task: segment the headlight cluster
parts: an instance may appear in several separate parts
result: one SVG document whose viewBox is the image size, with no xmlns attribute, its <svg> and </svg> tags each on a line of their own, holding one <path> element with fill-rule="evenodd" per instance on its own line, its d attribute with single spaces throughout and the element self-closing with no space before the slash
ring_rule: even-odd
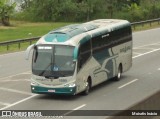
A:
<svg viewBox="0 0 160 119">
<path fill-rule="evenodd" d="M 36 86 L 39 85 L 39 84 L 33 81 L 31 83 L 32 86 Z"/>
<path fill-rule="evenodd" d="M 75 83 L 72 83 L 64 85 L 66 87 L 75 87 L 77 85 Z"/>
</svg>

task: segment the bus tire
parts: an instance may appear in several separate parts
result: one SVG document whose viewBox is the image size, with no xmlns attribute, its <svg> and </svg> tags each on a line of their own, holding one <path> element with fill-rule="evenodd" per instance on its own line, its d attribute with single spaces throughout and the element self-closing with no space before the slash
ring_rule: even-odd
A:
<svg viewBox="0 0 160 119">
<path fill-rule="evenodd" d="M 116 77 L 115 78 L 116 81 L 119 81 L 121 79 L 122 71 L 122 64 L 120 64 L 118 68 L 118 73 Z"/>
<path fill-rule="evenodd" d="M 88 95 L 90 91 L 91 87 L 91 80 L 89 78 L 86 83 L 86 88 L 84 92 L 83 91 L 83 95 Z"/>
</svg>

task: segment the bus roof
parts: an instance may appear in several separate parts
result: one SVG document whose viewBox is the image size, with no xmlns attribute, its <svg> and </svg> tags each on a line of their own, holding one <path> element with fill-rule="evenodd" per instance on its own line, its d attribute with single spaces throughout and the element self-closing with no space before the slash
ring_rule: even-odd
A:
<svg viewBox="0 0 160 119">
<path fill-rule="evenodd" d="M 38 44 L 57 44 L 72 45 L 77 46 L 83 39 L 86 40 L 88 36 L 89 37 L 92 37 L 93 35 L 98 33 L 98 34 L 104 31 L 114 31 L 116 29 L 122 28 L 126 26 L 130 26 L 130 24 L 129 22 L 125 20 L 113 19 L 97 19 L 99 20 L 95 20 L 88 22 L 80 24 L 74 24 L 63 27 L 60 28 L 49 32 L 49 33 L 45 35 L 41 38 L 40 39 L 37 43 Z"/>
</svg>

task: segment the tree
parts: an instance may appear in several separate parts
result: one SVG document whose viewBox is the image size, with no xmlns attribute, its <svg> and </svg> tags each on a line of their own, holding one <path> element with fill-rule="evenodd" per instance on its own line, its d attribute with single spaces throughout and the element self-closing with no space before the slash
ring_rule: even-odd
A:
<svg viewBox="0 0 160 119">
<path fill-rule="evenodd" d="M 10 24 L 9 20 L 10 16 L 13 12 L 16 5 L 15 3 L 10 3 L 9 0 L 1 0 L 0 3 L 0 15 L 2 24 L 6 26 L 9 26 Z"/>
<path fill-rule="evenodd" d="M 21 1 L 21 11 L 14 16 L 17 20 L 39 21 L 67 21 L 72 22 L 77 21 L 81 22 L 85 21 L 89 21 L 95 19 L 113 18 L 120 19 L 125 19 L 131 21 L 137 21 L 155 18 L 160 17 L 160 0 L 145 0 L 147 1 L 141 0 L 15 0 L 17 1 Z"/>
</svg>

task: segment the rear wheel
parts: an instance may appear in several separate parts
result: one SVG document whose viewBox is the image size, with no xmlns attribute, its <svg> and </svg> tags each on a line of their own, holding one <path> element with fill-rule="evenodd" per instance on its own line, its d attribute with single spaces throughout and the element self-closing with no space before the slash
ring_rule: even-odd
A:
<svg viewBox="0 0 160 119">
<path fill-rule="evenodd" d="M 116 81 L 119 81 L 121 77 L 122 73 L 122 65 L 120 64 L 118 69 L 118 73 L 116 77 L 115 78 Z"/>
</svg>

